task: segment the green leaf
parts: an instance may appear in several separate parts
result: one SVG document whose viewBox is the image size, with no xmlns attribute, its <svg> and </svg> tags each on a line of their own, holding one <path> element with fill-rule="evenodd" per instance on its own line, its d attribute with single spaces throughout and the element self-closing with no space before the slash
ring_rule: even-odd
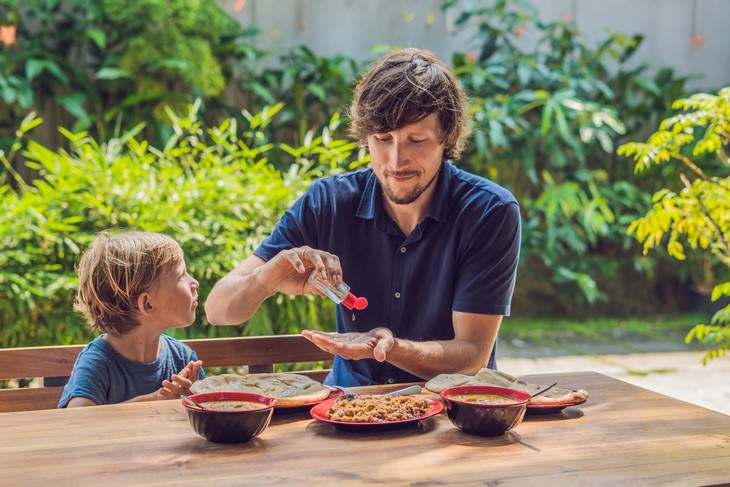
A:
<svg viewBox="0 0 730 487">
<path fill-rule="evenodd" d="M 726 282 L 716 285 L 713 289 L 711 295 L 711 299 L 713 302 L 719 299 L 724 296 L 730 296 L 730 282 Z"/>
<path fill-rule="evenodd" d="M 52 75 L 64 85 L 68 85 L 68 79 L 55 62 L 46 60 L 31 59 L 26 64 L 26 78 L 30 81 L 36 78 L 39 74 L 45 70 L 52 74 Z"/>
<path fill-rule="evenodd" d="M 248 85 L 254 93 L 255 93 L 265 100 L 265 102 L 269 104 L 273 104 L 277 101 L 273 94 L 259 82 L 252 82 L 248 84 Z"/>
<path fill-rule="evenodd" d="M 180 71 L 184 71 L 188 68 L 188 64 L 185 60 L 177 58 L 168 58 L 164 59 L 161 59 L 151 63 L 148 68 L 151 72 L 159 69 L 168 69 Z"/>
<path fill-rule="evenodd" d="M 318 99 L 322 101 L 326 101 L 326 94 L 325 90 L 323 86 L 319 84 L 313 84 L 313 83 L 308 85 L 307 90 L 311 93 L 315 95 Z"/>
<path fill-rule="evenodd" d="M 97 29 L 90 29 L 86 31 L 86 35 L 93 40 L 96 45 L 101 49 L 106 49 L 106 36 L 105 32 Z"/>
<path fill-rule="evenodd" d="M 36 76 L 42 72 L 45 68 L 46 61 L 34 59 L 30 59 L 30 60 L 26 62 L 25 69 L 25 75 L 27 80 L 30 81 L 34 80 Z"/>
<path fill-rule="evenodd" d="M 36 112 L 32 111 L 22 120 L 20 126 L 19 130 L 24 133 L 31 131 L 34 128 L 42 123 L 43 119 L 37 116 Z"/>
<path fill-rule="evenodd" d="M 131 73 L 124 69 L 113 67 L 105 67 L 96 72 L 96 78 L 103 80 L 113 80 L 123 78 L 131 78 Z"/>
<path fill-rule="evenodd" d="M 70 113 L 78 119 L 89 119 L 88 114 L 83 106 L 85 99 L 84 95 L 80 93 L 78 93 L 71 95 L 63 95 L 56 97 L 56 100 Z"/>
</svg>

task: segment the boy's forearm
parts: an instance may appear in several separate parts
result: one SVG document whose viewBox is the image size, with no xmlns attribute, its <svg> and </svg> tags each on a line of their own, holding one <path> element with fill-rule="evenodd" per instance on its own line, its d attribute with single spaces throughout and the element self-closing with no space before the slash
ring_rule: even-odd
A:
<svg viewBox="0 0 730 487">
<path fill-rule="evenodd" d="M 147 394 L 137 396 L 127 400 L 128 401 L 124 401 L 125 403 L 142 402 L 154 401 L 155 400 L 161 399 L 161 397 L 157 397 L 158 395 L 157 391 L 155 391 L 155 392 Z"/>
</svg>

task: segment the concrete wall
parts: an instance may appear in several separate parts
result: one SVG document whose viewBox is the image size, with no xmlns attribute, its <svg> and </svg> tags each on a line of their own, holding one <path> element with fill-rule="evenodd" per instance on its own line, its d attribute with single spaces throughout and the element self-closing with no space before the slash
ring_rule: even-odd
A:
<svg viewBox="0 0 730 487">
<path fill-rule="evenodd" d="M 262 31 L 257 41 L 260 48 L 283 49 L 298 45 L 307 45 L 317 54 L 327 56 L 342 54 L 361 60 L 373 58 L 369 48 L 377 43 L 431 48 L 447 61 L 453 51 L 465 51 L 474 46 L 466 34 L 455 36 L 452 29 L 454 13 L 440 11 L 441 0 L 247 0 L 228 1 L 226 8 L 246 26 L 257 25 Z M 642 32 L 645 36 L 644 44 L 635 56 L 636 62 L 645 62 L 654 68 L 670 66 L 682 74 L 695 74 L 701 77 L 690 84 L 695 89 L 716 89 L 730 83 L 730 0 L 533 0 L 543 20 L 575 19 L 587 40 L 597 42 L 611 31 L 631 35 Z M 692 46 L 692 35 L 700 35 L 704 45 Z M 245 6 L 236 13 L 236 4 Z M 528 31 L 524 38 L 531 39 Z"/>
</svg>

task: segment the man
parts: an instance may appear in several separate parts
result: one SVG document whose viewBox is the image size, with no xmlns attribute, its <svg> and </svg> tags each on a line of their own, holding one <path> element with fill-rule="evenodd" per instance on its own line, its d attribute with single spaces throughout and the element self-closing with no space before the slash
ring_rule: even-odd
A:
<svg viewBox="0 0 730 487">
<path fill-rule="evenodd" d="M 493 351 L 502 316 L 509 314 L 520 244 L 520 207 L 508 191 L 487 180 L 456 168 L 449 161 L 459 158 L 467 132 L 467 108 L 464 94 L 450 69 L 428 50 L 405 49 L 389 54 L 367 72 L 357 86 L 351 112 L 353 131 L 371 152 L 372 168 L 318 180 L 282 217 L 274 231 L 246 261 L 216 284 L 206 303 L 207 319 L 213 324 L 236 324 L 249 319 L 264 299 L 276 292 L 299 294 L 316 291 L 306 280 L 313 271 L 335 284 L 345 279 L 356 295 L 366 297 L 370 304 L 365 310 L 352 312 L 338 305 L 336 335 L 306 330 L 303 335 L 322 349 L 335 355 L 333 370 L 325 382 L 345 386 L 427 380 L 441 373 L 474 373 L 483 366 L 496 367 Z"/>
</svg>

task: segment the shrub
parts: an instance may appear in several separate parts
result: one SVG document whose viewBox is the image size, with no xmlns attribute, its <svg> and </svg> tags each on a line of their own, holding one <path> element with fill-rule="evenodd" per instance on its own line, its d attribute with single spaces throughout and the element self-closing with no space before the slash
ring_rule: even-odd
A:
<svg viewBox="0 0 730 487">
<path fill-rule="evenodd" d="M 646 125 L 668 110 L 672 100 L 682 95 L 686 77 L 678 77 L 669 69 L 660 69 L 654 77 L 646 74 L 647 65 L 634 65 L 632 57 L 640 45 L 643 37 L 611 34 L 593 46 L 586 42 L 573 22 L 541 22 L 532 3 L 525 0 L 496 0 L 465 2 L 447 0 L 441 8 L 457 10 L 456 27 L 474 29 L 472 49 L 454 55 L 453 64 L 470 97 L 474 120 L 473 143 L 467 149 L 461 163 L 511 188 L 523 208 L 523 246 L 520 274 L 531 278 L 520 280 L 515 300 L 525 299 L 534 314 L 546 310 L 553 313 L 645 313 L 648 299 L 637 299 L 636 277 L 659 272 L 660 255 L 649 258 L 626 252 L 635 243 L 625 235 L 624 227 L 651 204 L 639 182 L 631 180 L 630 169 L 615 156 L 614 149 L 628 134 L 640 134 Z M 525 35 L 535 41 L 524 42 Z"/>
<path fill-rule="evenodd" d="M 730 143 L 730 86 L 720 90 L 717 95 L 699 94 L 675 102 L 673 107 L 682 112 L 662 121 L 659 130 L 650 136 L 645 143 L 632 142 L 619 147 L 618 154 L 632 157 L 636 161 L 635 172 L 649 171 L 653 166 L 673 163 L 679 166 L 678 180 L 682 185 L 678 188 L 663 188 L 653 195 L 651 209 L 643 216 L 632 222 L 627 231 L 642 242 L 645 255 L 650 249 L 665 246 L 669 254 L 679 260 L 686 260 L 685 242 L 693 249 L 701 249 L 709 253 L 723 265 L 727 276 L 730 269 L 730 161 L 726 149 Z M 686 342 L 697 339 L 711 347 L 702 362 L 724 355 L 730 348 L 730 303 L 715 313 L 710 324 L 699 324 L 688 333 Z M 714 302 L 723 296 L 730 297 L 730 281 L 715 285 L 711 297 Z"/>
<path fill-rule="evenodd" d="M 0 188 L 0 323 L 0 346 L 12 346 L 85 342 L 92 336 L 71 307 L 77 281 L 73 268 L 79 257 L 98 231 L 111 228 L 164 232 L 181 242 L 191 274 L 200 281 L 201 303 L 216 281 L 246 257 L 271 230 L 284 210 L 302 193 L 315 178 L 358 164 L 357 145 L 330 137 L 327 127 L 319 137 L 310 132 L 303 147 L 279 147 L 269 142 L 262 133 L 283 106 L 277 105 L 254 115 L 246 113 L 247 126 L 239 128 L 234 118 L 204 132 L 197 120 L 197 104 L 182 118 L 169 111 L 174 135 L 159 149 L 135 137 L 143 127 L 139 126 L 120 137 L 101 143 L 82 132 L 75 133 L 60 129 L 69 142 L 70 150 L 53 151 L 32 140 L 16 141 L 14 148 L 23 150 L 27 165 L 40 175 L 28 184 L 17 179 L 18 190 L 11 189 L 7 180 Z M 334 329 L 334 311 L 326 299 L 276 297 L 266 302 L 244 329 L 233 327 L 206 327 L 201 315 L 193 327 L 175 332 L 180 337 L 292 333 L 306 327 Z M 269 156 L 290 157 L 289 169 L 282 173 L 269 162 Z M 30 116 L 23 124 L 20 134 L 25 134 L 40 121 Z M 12 153 L 0 157 L 8 170 Z"/>
</svg>

